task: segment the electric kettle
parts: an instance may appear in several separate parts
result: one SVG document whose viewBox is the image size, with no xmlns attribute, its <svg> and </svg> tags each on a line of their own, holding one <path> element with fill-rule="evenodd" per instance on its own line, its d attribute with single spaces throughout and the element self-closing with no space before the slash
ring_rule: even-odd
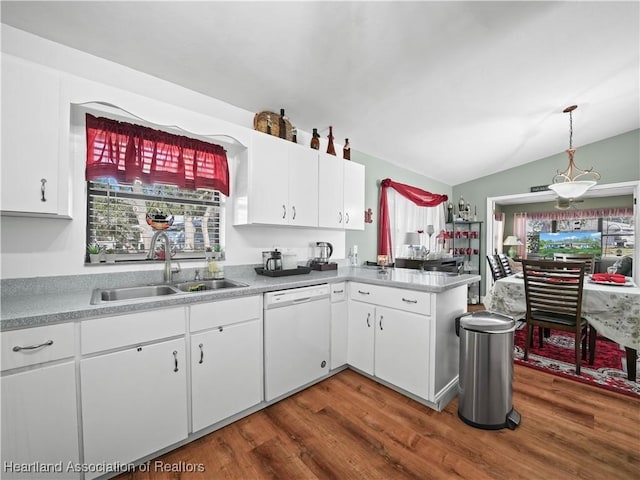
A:
<svg viewBox="0 0 640 480">
<path fill-rule="evenodd" d="M 316 259 L 316 263 L 328 263 L 331 256 L 333 252 L 333 247 L 331 243 L 327 242 L 317 242 L 316 245 L 319 250 L 319 255 Z"/>
</svg>

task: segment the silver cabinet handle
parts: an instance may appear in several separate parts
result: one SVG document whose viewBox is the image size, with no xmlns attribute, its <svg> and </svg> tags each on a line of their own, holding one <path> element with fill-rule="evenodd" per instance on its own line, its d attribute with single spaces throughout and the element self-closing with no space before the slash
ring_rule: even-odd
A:
<svg viewBox="0 0 640 480">
<path fill-rule="evenodd" d="M 370 324 L 370 315 L 372 314 L 368 313 L 367 315 L 366 324 L 367 322 L 367 326 L 369 329 L 371 325 Z"/>
<path fill-rule="evenodd" d="M 24 346 L 14 346 L 12 350 L 15 352 L 18 352 L 24 350 L 32 350 L 47 346 L 50 346 L 54 344 L 53 340 L 50 340 L 38 345 Z"/>
<path fill-rule="evenodd" d="M 339 223 L 342 223 L 343 219 L 343 216 L 341 211 L 337 213 L 339 214 L 338 215 Z"/>
<path fill-rule="evenodd" d="M 417 300 L 413 300 L 407 299 L 403 297 L 402 300 L 403 301 L 407 303 L 414 303 L 414 304 L 418 302 Z"/>
<path fill-rule="evenodd" d="M 203 344 L 201 343 L 199 344 L 200 352 L 200 359 L 198 363 L 201 364 L 203 363 L 203 354 L 204 356 L 203 349 Z"/>
<path fill-rule="evenodd" d="M 340 289 L 342 290 L 333 290 L 333 293 L 337 294 L 345 292 L 344 291 L 344 289 Z"/>
<path fill-rule="evenodd" d="M 359 290 L 358 289 L 358 293 L 365 295 L 370 295 L 370 292 Z"/>
<path fill-rule="evenodd" d="M 177 350 L 174 350 L 173 352 L 174 360 L 174 364 L 175 366 L 173 371 L 176 372 L 178 372 L 178 361 L 177 354 L 178 354 Z"/>
<path fill-rule="evenodd" d="M 380 315 L 379 323 L 379 327 L 381 331 L 383 330 L 382 321 L 384 316 Z"/>
<path fill-rule="evenodd" d="M 295 220 L 296 218 L 296 210 L 295 206 L 292 206 L 292 211 L 293 213 L 292 220 Z"/>
<path fill-rule="evenodd" d="M 283 214 L 282 219 L 285 219 L 286 218 L 286 214 L 287 210 L 286 211 L 286 207 L 283 203 L 282 207 L 283 209 Z"/>
<path fill-rule="evenodd" d="M 46 202 L 47 200 L 45 197 L 45 185 L 47 181 L 45 178 L 42 178 L 41 181 L 41 200 L 42 202 Z"/>
<path fill-rule="evenodd" d="M 345 224 L 348 224 L 350 219 L 348 212 L 345 212 Z"/>
</svg>

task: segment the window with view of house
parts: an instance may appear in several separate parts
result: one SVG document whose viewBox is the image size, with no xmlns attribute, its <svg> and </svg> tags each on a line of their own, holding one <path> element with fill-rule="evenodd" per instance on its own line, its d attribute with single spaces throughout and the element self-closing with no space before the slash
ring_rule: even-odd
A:
<svg viewBox="0 0 640 480">
<path fill-rule="evenodd" d="M 229 176 L 225 150 L 220 146 L 178 135 L 86 114 L 87 143 L 87 245 L 97 245 L 101 250 L 115 253 L 117 262 L 146 259 L 156 228 L 163 228 L 170 240 L 172 252 L 177 258 L 203 258 L 205 250 L 224 251 L 224 211 L 225 197 L 229 192 Z M 163 219 L 160 223 L 153 220 Z"/>
</svg>

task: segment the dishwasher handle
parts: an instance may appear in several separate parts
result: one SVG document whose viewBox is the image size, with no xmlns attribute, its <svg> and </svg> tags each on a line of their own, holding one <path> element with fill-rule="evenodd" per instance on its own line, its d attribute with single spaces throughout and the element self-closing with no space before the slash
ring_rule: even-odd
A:
<svg viewBox="0 0 640 480">
<path fill-rule="evenodd" d="M 304 297 L 300 298 L 297 298 L 293 300 L 293 303 L 300 303 L 307 302 L 311 300 L 311 297 Z"/>
</svg>

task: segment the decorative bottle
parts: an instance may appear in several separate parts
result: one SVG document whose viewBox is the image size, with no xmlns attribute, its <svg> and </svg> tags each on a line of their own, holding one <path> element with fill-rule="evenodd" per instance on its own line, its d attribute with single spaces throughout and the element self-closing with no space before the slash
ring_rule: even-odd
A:
<svg viewBox="0 0 640 480">
<path fill-rule="evenodd" d="M 317 131 L 317 128 L 313 128 L 312 139 L 311 137 L 310 147 L 313 149 L 319 150 L 320 146 L 319 136 L 320 138 L 320 136 Z"/>
<path fill-rule="evenodd" d="M 453 215 L 453 210 L 454 208 L 452 203 L 450 201 L 447 208 L 448 211 L 446 224 L 447 223 L 452 223 L 454 222 Z"/>
<path fill-rule="evenodd" d="M 291 131 L 292 135 L 292 140 L 290 140 L 294 143 L 297 143 L 297 128 L 293 126 Z"/>
<path fill-rule="evenodd" d="M 328 144 L 327 149 L 327 153 L 335 156 L 336 154 L 334 145 L 333 140 L 334 138 L 332 132 L 332 126 L 329 126 Z"/>
<path fill-rule="evenodd" d="M 273 134 L 272 133 L 272 125 L 271 116 L 269 115 L 267 115 L 266 128 L 266 133 L 269 135 Z"/>
<path fill-rule="evenodd" d="M 349 139 L 347 138 L 346 137 L 343 149 L 343 158 L 346 160 L 350 160 L 350 148 Z"/>
<path fill-rule="evenodd" d="M 286 134 L 285 111 L 284 109 L 280 109 L 279 124 L 279 137 L 285 139 L 286 139 L 287 135 Z"/>
</svg>

